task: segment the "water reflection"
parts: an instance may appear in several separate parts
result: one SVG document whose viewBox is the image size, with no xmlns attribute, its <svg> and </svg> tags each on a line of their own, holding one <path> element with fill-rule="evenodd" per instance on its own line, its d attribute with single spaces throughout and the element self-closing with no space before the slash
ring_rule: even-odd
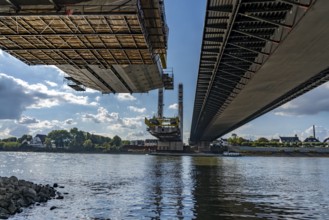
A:
<svg viewBox="0 0 329 220">
<path fill-rule="evenodd" d="M 46 204 L 26 210 L 11 219 L 30 220 L 56 219 L 183 219 L 329 219 L 329 174 L 327 170 L 329 166 L 329 160 L 325 158 L 281 158 L 243 157 L 239 158 L 203 157 L 166 157 L 139 155 L 102 155 L 36 154 L 6 153 L 0 152 L 0 175 L 5 176 L 16 175 L 20 178 L 45 184 L 57 182 L 65 187 L 62 192 L 69 192 L 62 201 L 53 200 Z M 51 211 L 48 209 L 54 205 L 60 208 Z"/>
<path fill-rule="evenodd" d="M 252 209 L 254 209 L 254 204 L 245 202 L 243 205 L 239 197 L 241 196 L 239 188 L 240 183 L 238 181 L 239 177 L 235 181 L 231 181 L 236 178 L 236 172 L 237 167 L 232 164 L 229 171 L 223 165 L 223 160 L 220 158 L 209 158 L 195 157 L 193 160 L 194 177 L 196 182 L 194 193 L 195 196 L 196 208 L 195 212 L 198 219 L 232 219 L 253 218 Z M 226 185 L 228 180 L 231 185 Z"/>
<path fill-rule="evenodd" d="M 184 219 L 182 218 L 190 219 L 193 217 L 194 199 L 191 190 L 193 187 L 193 180 L 191 177 L 190 166 L 190 158 L 178 157 L 153 157 L 150 161 L 151 172 L 150 173 L 150 184 L 148 184 L 150 195 L 146 196 L 152 198 L 154 206 L 154 211 L 155 215 L 151 216 L 157 219 L 171 219 L 175 218 Z"/>
</svg>

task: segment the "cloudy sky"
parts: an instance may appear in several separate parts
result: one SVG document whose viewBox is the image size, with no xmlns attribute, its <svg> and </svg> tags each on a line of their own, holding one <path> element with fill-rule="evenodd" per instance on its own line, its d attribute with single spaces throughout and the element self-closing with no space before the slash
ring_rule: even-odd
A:
<svg viewBox="0 0 329 220">
<path fill-rule="evenodd" d="M 157 91 L 153 91 L 143 94 L 118 94 L 103 95 L 97 91 L 89 90 L 85 92 L 77 92 L 69 88 L 63 80 L 64 73 L 53 66 L 28 66 L 0 50 L 0 138 L 40 133 L 45 134 L 54 129 L 69 129 L 73 127 L 77 127 L 82 130 L 111 137 L 118 135 L 125 139 L 143 139 L 152 137 L 145 131 L 144 118 L 154 116 L 157 110 Z M 165 116 L 177 116 L 177 85 L 182 82 L 184 86 L 184 137 L 185 143 L 189 136 L 197 76 L 204 20 L 205 6 L 206 1 L 174 0 L 165 0 L 166 6 L 167 21 L 170 29 L 168 55 L 168 66 L 173 68 L 175 77 L 175 91 L 165 91 Z M 275 138 L 279 136 L 287 136 L 296 134 L 303 138 L 308 137 L 312 133 L 311 129 L 312 125 L 316 125 L 317 135 L 321 140 L 329 136 L 329 84 L 324 84 L 316 89 L 243 126 L 235 131 L 238 135 L 250 139 L 254 139 L 260 137 Z"/>
</svg>

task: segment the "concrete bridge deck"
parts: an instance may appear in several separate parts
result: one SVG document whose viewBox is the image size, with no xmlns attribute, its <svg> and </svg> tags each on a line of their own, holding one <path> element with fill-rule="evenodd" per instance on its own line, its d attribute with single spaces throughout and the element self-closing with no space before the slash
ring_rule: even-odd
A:
<svg viewBox="0 0 329 220">
<path fill-rule="evenodd" d="M 329 80 L 329 41 L 329 12 L 329 1 L 323 0 L 309 1 L 220 1 L 208 0 L 202 51 L 201 55 L 191 134 L 190 141 L 211 141 L 231 131 L 325 82 Z M 219 21 L 223 25 L 214 32 L 223 34 L 217 36 L 218 48 L 205 47 L 210 34 L 208 27 L 215 21 L 210 17 L 219 17 L 227 19 L 227 23 Z M 215 53 L 211 62 L 210 52 Z M 214 10 L 218 14 L 212 14 Z"/>
</svg>

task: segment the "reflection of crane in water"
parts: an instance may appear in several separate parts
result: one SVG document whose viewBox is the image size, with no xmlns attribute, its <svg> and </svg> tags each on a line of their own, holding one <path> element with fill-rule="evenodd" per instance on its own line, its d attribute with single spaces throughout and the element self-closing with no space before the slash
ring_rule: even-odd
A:
<svg viewBox="0 0 329 220">
<path fill-rule="evenodd" d="M 158 150 L 183 151 L 183 133 L 182 135 L 183 127 L 183 85 L 179 83 L 178 100 L 178 117 L 163 117 L 163 89 L 159 89 L 158 98 L 158 113 L 157 117 L 154 117 L 150 119 L 145 118 L 145 123 L 148 127 L 147 129 L 151 134 L 159 139 L 158 144 Z"/>
</svg>

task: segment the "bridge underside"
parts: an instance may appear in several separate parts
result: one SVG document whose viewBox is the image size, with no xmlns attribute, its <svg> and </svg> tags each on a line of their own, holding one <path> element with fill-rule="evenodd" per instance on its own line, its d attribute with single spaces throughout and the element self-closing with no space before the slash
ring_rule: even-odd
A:
<svg viewBox="0 0 329 220">
<path fill-rule="evenodd" d="M 66 79 L 69 85 L 76 90 L 83 91 L 87 87 L 106 93 L 121 93 L 146 92 L 150 90 L 163 87 L 166 75 L 163 75 L 162 68 L 165 67 L 168 30 L 165 21 L 164 6 L 162 0 L 88 0 L 33 0 L 29 1 L 17 0 L 0 0 L 0 48 L 29 65 L 55 65 L 69 75 Z"/>
<path fill-rule="evenodd" d="M 190 140 L 195 142 L 205 140 L 213 140 L 235 129 L 269 111 L 316 87 L 329 80 L 329 46 L 328 41 L 329 37 L 328 20 L 329 1 L 323 0 L 312 1 L 274 0 L 226 1 L 208 0 L 203 40 L 194 108 Z"/>
</svg>

